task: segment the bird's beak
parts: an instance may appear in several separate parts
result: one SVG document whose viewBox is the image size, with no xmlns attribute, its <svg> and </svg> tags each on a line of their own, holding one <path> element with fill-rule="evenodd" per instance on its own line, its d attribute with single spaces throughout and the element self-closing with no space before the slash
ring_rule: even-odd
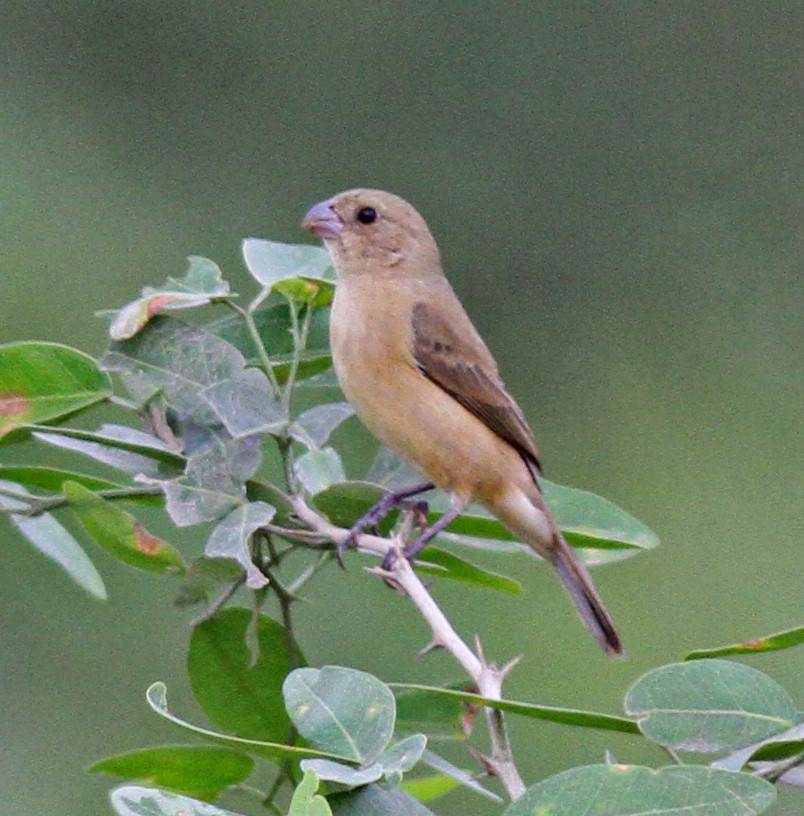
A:
<svg viewBox="0 0 804 816">
<path fill-rule="evenodd" d="M 332 200 L 328 199 L 313 206 L 305 216 L 302 223 L 303 227 L 323 239 L 334 239 L 340 237 L 343 229 L 343 223 L 335 211 Z"/>
</svg>

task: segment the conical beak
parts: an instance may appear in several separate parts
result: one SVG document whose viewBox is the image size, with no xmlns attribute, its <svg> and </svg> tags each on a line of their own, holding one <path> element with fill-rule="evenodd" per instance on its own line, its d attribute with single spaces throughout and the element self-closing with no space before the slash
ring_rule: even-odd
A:
<svg viewBox="0 0 804 816">
<path fill-rule="evenodd" d="M 343 229 L 343 223 L 335 211 L 332 200 L 328 199 L 315 205 L 308 211 L 303 220 L 302 226 L 324 240 L 339 238 Z"/>
</svg>

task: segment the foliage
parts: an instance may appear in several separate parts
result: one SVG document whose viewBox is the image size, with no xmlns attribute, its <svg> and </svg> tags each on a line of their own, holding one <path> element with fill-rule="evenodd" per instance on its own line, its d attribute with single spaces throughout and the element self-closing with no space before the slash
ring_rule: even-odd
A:
<svg viewBox="0 0 804 816">
<path fill-rule="evenodd" d="M 327 343 L 327 318 L 335 281 L 322 249 L 249 239 L 243 245 L 244 260 L 260 290 L 242 307 L 214 262 L 193 256 L 186 276 L 143 291 L 141 297 L 111 314 L 110 349 L 98 360 L 62 345 L 28 342 L 0 346 L 0 436 L 5 445 L 36 440 L 94 461 L 89 473 L 42 465 L 0 466 L 0 508 L 25 538 L 94 598 L 106 598 L 103 580 L 86 548 L 87 540 L 121 563 L 177 581 L 177 603 L 206 605 L 190 636 L 188 668 L 193 694 L 217 731 L 193 724 L 170 711 L 164 684 L 155 682 L 146 694 L 153 711 L 204 744 L 152 747 L 101 760 L 90 769 L 148 784 L 119 786 L 110 796 L 118 815 L 229 814 L 217 801 L 235 788 L 255 798 L 251 810 L 305 816 L 432 813 L 431 802 L 459 786 L 494 801 L 507 816 L 534 814 L 607 816 L 684 811 L 701 816 L 739 816 L 765 811 L 775 799 L 775 781 L 801 785 L 804 734 L 802 715 L 786 691 L 762 672 L 738 663 L 708 658 L 790 648 L 803 642 L 801 627 L 740 645 L 693 652 L 686 662 L 657 668 L 637 680 L 624 696 L 626 717 L 511 700 L 500 692 L 505 674 L 464 644 L 405 562 L 381 577 L 402 587 L 434 631 L 434 642 L 447 648 L 470 678 L 450 687 L 389 683 L 349 667 L 307 667 L 293 624 L 293 608 L 314 574 L 333 566 L 335 546 L 386 491 L 414 480 L 403 464 L 383 450 L 367 474 L 349 475 L 331 438 L 353 412 L 337 395 Z M 657 770 L 616 762 L 571 769 L 526 788 L 519 778 L 502 719 L 507 714 L 639 736 L 666 749 L 676 764 Z M 626 558 L 659 543 L 650 529 L 618 507 L 585 491 L 545 482 L 545 495 L 569 541 L 592 564 Z M 523 547 L 482 508 L 471 507 L 422 555 L 416 571 L 492 591 L 521 592 L 519 582 L 473 562 L 477 549 L 497 553 L 501 562 L 522 557 Z M 464 741 L 480 709 L 485 709 L 492 751 L 482 762 L 513 802 L 506 809 L 495 789 L 433 751 L 435 740 Z M 192 561 L 137 521 L 139 507 L 160 506 L 173 526 L 194 528 L 205 543 L 204 555 Z M 413 514 L 393 512 L 379 525 L 380 536 L 360 536 L 362 551 L 381 557 L 412 533 Z M 117 405 L 121 420 L 89 429 L 63 423 L 97 404 Z M 227 311 L 206 324 L 184 322 L 163 312 L 201 307 Z M 257 766 L 274 767 L 272 788 L 261 792 L 249 782 Z M 435 521 L 447 507 L 444 496 L 428 495 L 428 521 Z M 252 593 L 253 610 L 227 606 L 238 591 Z M 279 601 L 280 621 L 259 612 L 269 594 Z"/>
</svg>

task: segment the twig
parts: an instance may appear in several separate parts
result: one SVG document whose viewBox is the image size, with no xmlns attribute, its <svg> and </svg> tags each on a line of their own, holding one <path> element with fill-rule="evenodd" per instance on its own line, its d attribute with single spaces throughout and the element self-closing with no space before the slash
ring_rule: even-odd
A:
<svg viewBox="0 0 804 816">
<path fill-rule="evenodd" d="M 250 305 L 248 310 L 231 301 L 225 301 L 226 305 L 242 317 L 254 344 L 261 366 L 269 381 L 274 399 L 280 399 L 282 395 L 282 390 L 279 384 L 271 362 L 259 333 L 253 314 L 265 298 L 259 296 Z"/>
<path fill-rule="evenodd" d="M 409 597 L 432 631 L 432 646 L 441 646 L 458 662 L 474 683 L 482 696 L 495 700 L 502 700 L 502 684 L 505 677 L 518 661 L 518 657 L 501 669 L 486 661 L 479 643 L 476 654 L 459 635 L 405 558 L 399 557 L 390 572 L 374 567 L 370 571 L 395 584 Z M 486 708 L 486 719 L 490 737 L 491 753 L 483 762 L 500 780 L 511 800 L 515 801 L 525 792 L 526 787 L 515 765 L 502 711 Z M 336 545 L 350 534 L 349 530 L 333 524 L 313 510 L 300 496 L 292 496 L 290 500 L 296 516 L 313 530 L 326 537 Z M 357 550 L 383 558 L 397 547 L 391 540 L 368 534 L 361 534 L 357 536 Z"/>
<path fill-rule="evenodd" d="M 312 303 L 307 304 L 303 320 L 299 323 L 299 316 L 296 302 L 288 297 L 291 321 L 291 331 L 294 343 L 294 347 L 282 397 L 282 402 L 286 412 L 289 412 L 291 395 L 297 377 L 302 355 L 306 349 L 314 311 L 314 307 Z"/>
<path fill-rule="evenodd" d="M 28 516 L 34 516 L 60 508 L 68 504 L 68 499 L 62 494 L 46 497 L 20 493 L 0 487 L 0 495 L 28 504 L 23 508 L 0 508 L 0 514 L 10 514 Z M 161 487 L 153 486 L 139 487 L 119 488 L 95 491 L 95 495 L 108 500 L 122 500 L 145 496 L 157 496 L 162 495 Z"/>
</svg>

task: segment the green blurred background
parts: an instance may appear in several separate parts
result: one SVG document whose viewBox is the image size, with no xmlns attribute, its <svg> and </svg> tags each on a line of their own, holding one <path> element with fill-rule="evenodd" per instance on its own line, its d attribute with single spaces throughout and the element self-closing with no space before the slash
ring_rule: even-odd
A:
<svg viewBox="0 0 804 816">
<path fill-rule="evenodd" d="M 608 496 L 654 528 L 664 541 L 660 550 L 596 571 L 597 582 L 629 646 L 629 660 L 609 664 L 578 624 L 554 577 L 529 561 L 495 562 L 527 583 L 527 595 L 509 598 L 438 584 L 435 594 L 466 636 L 478 633 L 498 661 L 525 653 L 506 690 L 510 697 L 619 712 L 624 690 L 643 670 L 681 657 L 688 649 L 760 635 L 802 623 L 801 464 L 802 141 L 801 102 L 803 6 L 799 3 L 587 3 L 195 2 L 4 2 L 0 24 L 0 341 L 46 338 L 100 353 L 106 327 L 92 312 L 130 300 L 142 286 L 182 272 L 187 253 L 218 260 L 237 291 L 250 291 L 238 252 L 243 236 L 305 242 L 299 221 L 309 204 L 356 184 L 385 187 L 411 200 L 426 216 L 441 246 L 448 273 L 534 427 L 549 478 Z M 85 596 L 3 524 L 0 789 L 9 814 L 103 814 L 110 781 L 83 772 L 99 756 L 182 738 L 147 711 L 142 692 L 155 679 L 167 681 L 177 711 L 201 718 L 190 697 L 184 667 L 190 614 L 173 611 L 169 581 L 134 573 L 96 553 L 111 593 L 106 605 Z M 451 680 L 460 676 L 443 654 L 413 661 L 427 634 L 405 602 L 354 568 L 329 574 L 311 589 L 321 604 L 300 609 L 300 636 L 311 664 L 342 661 L 390 679 Z M 512 734 L 527 780 L 600 759 L 608 747 L 620 760 L 663 764 L 663 756 L 634 740 L 514 720 Z M 789 652 L 751 660 L 803 699 L 801 655 Z M 461 793 L 434 805 L 439 813 L 492 813 L 498 810 Z M 353 451 L 373 444 L 354 421 L 339 436 Z M 32 447 L 3 449 L 5 462 L 48 455 Z M 800 814 L 803 800 L 788 793 L 774 814 Z"/>
</svg>

